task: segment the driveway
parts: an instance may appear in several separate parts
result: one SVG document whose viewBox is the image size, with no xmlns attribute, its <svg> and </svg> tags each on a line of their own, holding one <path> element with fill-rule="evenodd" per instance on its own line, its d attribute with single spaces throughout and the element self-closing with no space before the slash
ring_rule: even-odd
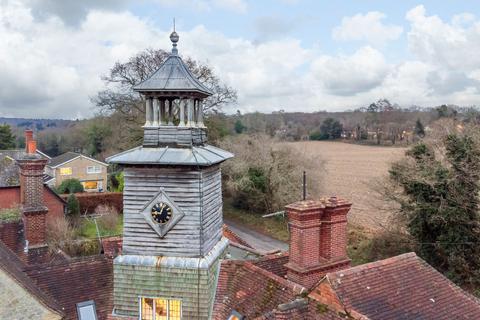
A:
<svg viewBox="0 0 480 320">
<path fill-rule="evenodd" d="M 230 220 L 224 220 L 224 223 L 235 233 L 244 240 L 251 246 L 256 250 L 263 254 L 275 251 L 288 251 L 289 247 L 287 243 L 284 242 L 258 232 L 238 223 L 234 222 Z"/>
</svg>

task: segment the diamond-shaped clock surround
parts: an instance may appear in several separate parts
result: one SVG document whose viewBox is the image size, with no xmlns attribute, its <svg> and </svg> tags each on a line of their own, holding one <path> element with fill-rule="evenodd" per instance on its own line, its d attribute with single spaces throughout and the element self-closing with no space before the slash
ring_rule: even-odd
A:
<svg viewBox="0 0 480 320">
<path fill-rule="evenodd" d="M 162 238 L 184 217 L 184 213 L 166 193 L 162 187 L 159 192 L 140 210 L 140 213 L 152 229 Z M 172 217 L 167 223 L 163 224 L 159 224 L 154 221 L 151 215 L 152 208 L 155 204 L 161 202 L 168 204 L 172 208 L 173 212 Z"/>
</svg>

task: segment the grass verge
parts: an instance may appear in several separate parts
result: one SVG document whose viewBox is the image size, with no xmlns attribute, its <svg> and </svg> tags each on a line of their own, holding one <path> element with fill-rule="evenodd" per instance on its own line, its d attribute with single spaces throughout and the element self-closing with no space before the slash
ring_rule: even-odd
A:
<svg viewBox="0 0 480 320">
<path fill-rule="evenodd" d="M 97 239 L 97 232 L 94 219 L 84 219 L 81 224 L 78 231 L 78 235 L 85 238 L 92 239 Z M 112 229 L 102 227 L 100 223 L 97 222 L 100 235 L 102 237 L 122 235 L 123 227 L 123 216 L 120 214 L 117 225 Z"/>
</svg>

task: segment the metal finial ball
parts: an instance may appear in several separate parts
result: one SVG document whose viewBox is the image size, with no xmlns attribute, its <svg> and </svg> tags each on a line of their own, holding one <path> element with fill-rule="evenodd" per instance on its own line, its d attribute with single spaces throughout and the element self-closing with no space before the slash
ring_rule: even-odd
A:
<svg viewBox="0 0 480 320">
<path fill-rule="evenodd" d="M 170 39 L 172 43 L 177 43 L 179 40 L 179 35 L 174 31 L 173 31 L 170 36 Z"/>
</svg>

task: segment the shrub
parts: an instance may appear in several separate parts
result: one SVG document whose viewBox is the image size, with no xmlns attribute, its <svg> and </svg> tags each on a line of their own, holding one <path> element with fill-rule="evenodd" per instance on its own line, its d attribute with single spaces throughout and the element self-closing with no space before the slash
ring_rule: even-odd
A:
<svg viewBox="0 0 480 320">
<path fill-rule="evenodd" d="M 47 241 L 50 248 L 55 249 L 59 249 L 63 250 L 64 246 L 68 243 L 74 240 L 75 236 L 74 230 L 69 223 L 64 217 L 62 217 L 51 221 L 49 220 L 47 224 Z"/>
<path fill-rule="evenodd" d="M 317 195 L 320 182 L 318 169 L 314 169 L 315 161 L 305 156 L 300 152 L 284 144 L 279 145 L 275 143 L 273 139 L 265 135 L 259 135 L 251 136 L 244 135 L 240 136 L 233 136 L 221 141 L 220 147 L 235 153 L 235 158 L 223 163 L 224 195 L 237 208 L 248 210 L 258 213 L 268 213 L 282 209 L 287 204 L 302 199 L 302 173 L 305 169 L 308 173 L 309 183 L 308 191 L 312 194 Z"/>
<path fill-rule="evenodd" d="M 72 193 L 76 193 L 83 192 L 84 190 L 83 186 L 79 180 L 77 179 L 71 178 L 73 179 L 68 179 L 63 181 L 56 189 L 57 192 L 61 194 L 67 193 L 71 194 Z"/>
<path fill-rule="evenodd" d="M 123 210 L 123 194 L 119 192 L 103 192 L 99 193 L 91 192 L 87 192 L 83 193 L 75 194 L 80 204 L 80 212 L 85 213 L 94 213 L 97 206 L 104 204 L 115 207 L 117 211 L 121 213 Z M 66 201 L 69 197 L 66 195 L 60 195 Z"/>
<path fill-rule="evenodd" d="M 21 212 L 19 207 L 12 207 L 10 208 L 0 209 L 0 222 L 7 222 L 5 223 L 11 222 L 15 222 L 20 220 L 21 218 Z"/>
<path fill-rule="evenodd" d="M 67 211 L 70 216 L 79 216 L 80 214 L 80 206 L 77 197 L 73 193 L 69 195 L 67 199 Z"/>
<path fill-rule="evenodd" d="M 95 214 L 101 215 L 97 221 L 102 229 L 114 230 L 118 224 L 119 219 L 119 215 L 117 210 L 114 207 L 106 205 L 99 205 L 95 210 Z"/>
</svg>

